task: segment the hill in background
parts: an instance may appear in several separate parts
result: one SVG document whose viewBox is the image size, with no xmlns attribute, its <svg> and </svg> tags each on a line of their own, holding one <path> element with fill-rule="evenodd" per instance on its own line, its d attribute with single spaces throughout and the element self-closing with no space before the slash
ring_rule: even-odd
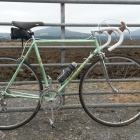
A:
<svg viewBox="0 0 140 140">
<path fill-rule="evenodd" d="M 41 29 L 34 31 L 35 37 L 46 39 L 60 39 L 61 37 L 61 28 L 59 27 L 51 27 L 47 28 Z M 74 31 L 70 31 L 72 30 L 65 29 L 65 38 L 83 39 L 89 38 L 88 37 L 92 34 L 90 33 L 85 33 Z M 0 40 L 3 41 L 9 41 L 11 40 L 10 33 L 0 33 Z M 131 31 L 132 39 L 136 40 L 140 40 L 140 28 L 139 30 L 133 31 L 132 32 Z M 125 39 L 130 39 L 129 35 L 127 31 L 125 31 Z M 101 36 L 101 39 L 105 40 L 106 38 L 105 36 Z M 117 37 L 113 34 L 112 36 L 116 38 Z"/>
<path fill-rule="evenodd" d="M 51 27 L 47 28 L 34 31 L 36 37 L 37 36 L 42 38 L 46 37 L 47 38 L 60 38 L 61 36 L 61 28 L 59 27 Z M 77 32 L 68 30 L 69 29 L 65 29 L 65 37 L 68 38 L 86 38 L 90 36 L 90 34 L 86 33 Z"/>
</svg>

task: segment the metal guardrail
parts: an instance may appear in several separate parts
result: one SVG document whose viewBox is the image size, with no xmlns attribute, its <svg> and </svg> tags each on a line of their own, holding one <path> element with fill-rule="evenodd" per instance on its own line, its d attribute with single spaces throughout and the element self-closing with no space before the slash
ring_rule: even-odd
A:
<svg viewBox="0 0 140 140">
<path fill-rule="evenodd" d="M 128 4 L 135 5 L 140 4 L 140 1 L 138 0 L 0 0 L 0 1 L 7 2 L 27 2 L 42 3 L 64 3 L 68 4 L 66 3 L 82 4 Z"/>
<path fill-rule="evenodd" d="M 77 4 L 115 4 L 136 5 L 140 5 L 140 0 L 104 0 L 0 0 L 0 2 L 24 2 L 45 3 L 60 3 L 61 7 L 60 11 L 61 13 L 61 23 L 45 23 L 45 26 L 60 26 L 61 28 L 61 39 L 65 39 L 65 27 L 95 27 L 98 25 L 95 23 L 75 23 L 65 23 L 65 4 L 72 4 L 70 3 Z M 85 47 L 85 46 L 52 46 L 42 46 L 39 48 L 44 49 L 61 49 L 61 64 L 56 64 L 59 66 L 65 66 L 69 64 L 65 63 L 65 49 L 80 49 Z M 68 109 L 81 108 L 81 105 L 74 104 L 72 105 L 66 105 L 62 106 L 62 109 Z M 0 26 L 10 26 L 13 24 L 10 22 L 0 22 Z M 123 46 L 120 48 L 127 48 L 131 49 L 135 47 L 135 49 L 140 49 L 140 46 Z M 139 23 L 135 24 L 128 24 L 130 23 L 126 24 L 130 27 L 140 27 L 140 25 Z M 69 96 L 74 95 L 78 95 L 78 93 L 62 93 L 66 96 L 67 95 Z M 3 46 L 1 46 L 0 49 L 9 49 L 9 47 Z M 19 49 L 22 47 L 19 47 L 11 46 L 12 49 Z M 49 64 L 46 66 L 54 66 L 54 64 Z M 93 48 L 90 46 L 86 46 L 86 49 L 87 48 Z M 119 24 L 113 24 L 112 25 L 116 26 Z M 79 82 L 79 80 L 74 80 L 77 82 Z M 25 111 L 29 110 L 29 108 L 27 109 L 25 109 Z M 137 106 L 137 104 L 132 105 L 135 106 Z M 125 106 L 125 105 L 120 104 L 122 105 L 120 106 Z M 97 105 L 93 105 L 96 107 L 97 107 Z M 126 105 L 126 106 L 130 106 L 128 105 L 130 104 Z M 103 107 L 105 107 L 104 104 Z M 16 110 L 11 110 L 14 111 Z M 116 105 L 115 106 L 116 108 Z"/>
<path fill-rule="evenodd" d="M 64 27 L 97 27 L 97 23 L 44 23 L 44 26 L 58 26 L 61 27 L 59 26 Z M 12 23 L 10 22 L 0 22 L 0 26 L 12 26 Z M 136 24 L 132 23 L 134 24 L 130 23 L 127 23 L 127 26 L 130 27 L 140 27 L 140 24 L 138 23 Z M 120 24 L 110 24 L 113 26 L 117 26 Z"/>
</svg>

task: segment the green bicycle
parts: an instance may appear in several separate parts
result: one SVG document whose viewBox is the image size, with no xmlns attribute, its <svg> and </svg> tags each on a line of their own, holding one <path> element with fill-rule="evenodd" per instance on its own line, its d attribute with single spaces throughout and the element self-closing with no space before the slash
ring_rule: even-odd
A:
<svg viewBox="0 0 140 140">
<path fill-rule="evenodd" d="M 99 28 L 93 31 L 92 30 L 93 39 L 87 40 L 55 40 L 39 39 L 35 39 L 33 33 L 30 29 L 37 26 L 42 26 L 45 24 L 41 22 L 21 22 L 13 21 L 12 24 L 17 28 L 12 28 L 11 32 L 11 36 L 13 39 L 22 38 L 28 40 L 24 47 L 21 57 L 18 58 L 14 56 L 0 56 L 0 107 L 1 105 L 0 114 L 0 129 L 3 130 L 14 129 L 19 127 L 29 122 L 37 113 L 41 107 L 51 112 L 50 122 L 53 128 L 54 124 L 54 111 L 59 109 L 62 105 L 63 101 L 62 92 L 75 77 L 86 67 L 86 68 L 80 81 L 79 88 L 79 96 L 81 104 L 84 109 L 89 116 L 94 120 L 105 125 L 112 126 L 120 126 L 128 124 L 133 122 L 140 117 L 140 63 L 131 58 L 127 56 L 121 55 L 113 55 L 105 56 L 105 53 L 103 53 L 103 49 L 109 45 L 111 41 L 111 37 L 110 35 L 112 31 L 116 31 L 120 36 L 120 38 L 118 42 L 112 46 L 108 47 L 108 51 L 111 51 L 118 47 L 123 41 L 123 32 L 127 26 L 123 23 L 120 27 L 105 27 L 102 29 Z M 38 43 L 76 43 L 92 43 L 96 48 L 92 50 L 88 57 L 84 61 L 81 65 L 74 70 L 60 85 L 60 88 L 56 90 L 52 89 L 52 81 L 50 77 L 46 73 L 41 58 L 38 48 Z M 33 49 L 34 49 L 38 62 L 44 83 L 43 87 L 42 81 L 38 75 L 35 69 L 26 61 L 30 54 Z M 95 32 L 102 33 L 106 34 L 108 39 L 104 45 L 100 46 L 94 34 Z M 33 41 L 26 53 L 24 52 L 27 42 Z M 96 61 L 92 60 L 94 56 L 98 57 Z M 86 65 L 90 62 L 92 63 L 88 66 Z"/>
</svg>

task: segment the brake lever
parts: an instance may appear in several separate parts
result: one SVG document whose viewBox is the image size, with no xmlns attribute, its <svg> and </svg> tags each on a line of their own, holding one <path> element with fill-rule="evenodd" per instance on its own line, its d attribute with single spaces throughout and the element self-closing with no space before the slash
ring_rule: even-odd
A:
<svg viewBox="0 0 140 140">
<path fill-rule="evenodd" d="M 131 41 L 132 39 L 133 41 L 131 32 L 128 27 L 126 27 L 126 31 L 127 30 L 129 34 L 129 39 L 130 37 Z M 118 38 L 118 36 L 115 31 L 111 31 L 115 34 L 116 38 L 115 40 L 118 41 L 117 36 Z"/>
</svg>

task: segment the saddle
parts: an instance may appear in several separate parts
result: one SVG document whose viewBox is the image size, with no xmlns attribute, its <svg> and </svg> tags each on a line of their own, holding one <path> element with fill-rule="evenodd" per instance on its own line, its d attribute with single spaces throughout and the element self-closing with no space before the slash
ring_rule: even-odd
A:
<svg viewBox="0 0 140 140">
<path fill-rule="evenodd" d="M 12 21 L 12 25 L 16 27 L 17 28 L 12 27 L 11 30 L 11 39 L 22 39 L 23 41 L 23 39 L 27 40 L 31 38 L 34 33 L 33 32 L 32 33 L 30 29 L 37 26 L 44 26 L 44 23 L 42 22 L 26 22 Z"/>
</svg>

